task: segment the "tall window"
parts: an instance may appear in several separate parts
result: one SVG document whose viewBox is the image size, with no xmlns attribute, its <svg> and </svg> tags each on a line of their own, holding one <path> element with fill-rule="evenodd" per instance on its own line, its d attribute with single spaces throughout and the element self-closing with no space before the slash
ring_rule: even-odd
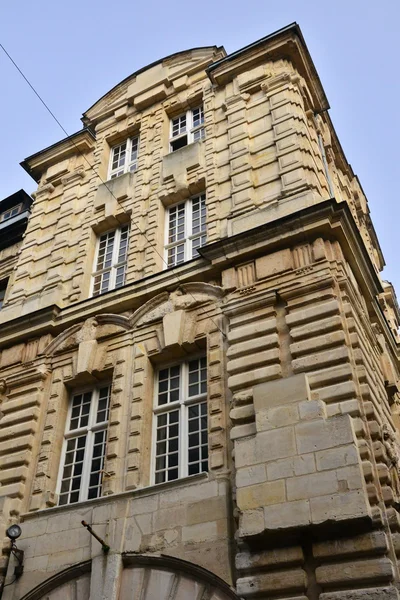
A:
<svg viewBox="0 0 400 600">
<path fill-rule="evenodd" d="M 197 249 L 206 243 L 206 212 L 205 193 L 193 198 L 169 208 L 167 212 L 167 229 L 165 250 L 168 267 L 177 265 L 198 256 Z"/>
<path fill-rule="evenodd" d="M 59 504 L 63 505 L 100 497 L 102 493 L 102 484 L 109 414 L 110 394 L 110 385 L 75 394 L 72 398 L 68 412 L 59 482 Z"/>
<path fill-rule="evenodd" d="M 112 148 L 111 152 L 109 172 L 109 179 L 115 178 L 127 172 L 134 172 L 137 168 L 137 164 L 139 144 L 139 137 L 132 137 L 121 144 Z"/>
<path fill-rule="evenodd" d="M 124 285 L 125 281 L 128 248 L 129 226 L 127 225 L 123 227 L 103 234 L 99 237 L 95 265 L 95 270 L 93 274 L 93 288 L 92 295 L 96 296 L 110 290 L 118 288 Z"/>
<path fill-rule="evenodd" d="M 205 136 L 204 121 L 204 115 L 203 106 L 199 106 L 171 119 L 170 144 L 170 152 L 173 152 L 191 143 L 202 140 Z"/>
<path fill-rule="evenodd" d="M 206 356 L 159 370 L 157 374 L 154 413 L 155 448 L 154 457 L 154 482 L 159 483 L 173 480 L 182 477 L 208 471 L 208 437 L 207 414 L 207 367 Z"/>
<path fill-rule="evenodd" d="M 0 281 L 0 311 L 3 306 L 5 298 L 6 291 L 7 289 L 8 279 L 5 279 Z"/>
</svg>

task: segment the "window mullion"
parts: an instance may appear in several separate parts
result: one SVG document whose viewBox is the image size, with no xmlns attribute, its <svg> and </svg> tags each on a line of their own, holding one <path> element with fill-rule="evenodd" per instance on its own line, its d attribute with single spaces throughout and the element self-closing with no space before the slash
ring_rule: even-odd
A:
<svg viewBox="0 0 400 600">
<path fill-rule="evenodd" d="M 181 368 L 181 391 L 180 398 L 181 402 L 180 415 L 180 441 L 179 464 L 179 471 L 180 477 L 185 477 L 188 471 L 187 466 L 187 411 L 185 403 L 186 399 L 188 383 L 187 374 L 188 368 L 186 363 L 182 363 Z"/>
<path fill-rule="evenodd" d="M 185 203 L 185 260 L 190 260 L 191 258 L 191 251 L 189 238 L 191 226 L 190 224 L 191 220 L 191 203 L 188 199 Z"/>
<path fill-rule="evenodd" d="M 193 118 L 192 111 L 188 110 L 186 114 L 187 127 L 188 143 L 188 144 L 193 143 L 193 135 L 192 131 L 193 125 Z"/>
<path fill-rule="evenodd" d="M 127 153 L 126 157 L 124 173 L 130 172 L 129 171 L 131 154 L 132 138 L 128 138 L 127 141 Z"/>
<path fill-rule="evenodd" d="M 82 470 L 81 487 L 79 497 L 79 501 L 87 500 L 88 496 L 89 488 L 89 484 L 91 465 L 92 461 L 93 445 L 94 436 L 93 432 L 89 430 L 86 439 L 85 452 Z"/>
<path fill-rule="evenodd" d="M 192 245 L 192 241 L 191 237 L 192 233 L 193 206 L 192 199 L 186 201 L 187 209 L 187 225 L 186 234 L 187 256 L 188 260 L 193 259 Z"/>
<path fill-rule="evenodd" d="M 120 249 L 121 237 L 121 229 L 119 228 L 115 230 L 114 245 L 112 259 L 109 290 L 115 289 L 117 268 L 116 267 L 118 259 Z"/>
</svg>

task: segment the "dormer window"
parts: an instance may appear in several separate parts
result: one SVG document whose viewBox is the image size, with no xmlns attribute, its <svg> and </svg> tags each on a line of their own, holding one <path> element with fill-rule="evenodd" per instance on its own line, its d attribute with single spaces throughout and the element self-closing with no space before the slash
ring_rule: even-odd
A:
<svg viewBox="0 0 400 600">
<path fill-rule="evenodd" d="M 121 144 L 112 148 L 111 151 L 109 173 L 109 180 L 128 172 L 134 172 L 137 168 L 137 164 L 139 144 L 139 137 L 137 136 L 128 139 Z"/>
<path fill-rule="evenodd" d="M 0 213 L 0 222 L 3 222 L 21 213 L 22 209 L 22 204 L 17 204 L 19 205 L 14 206 L 9 209 L 5 211 Z"/>
<path fill-rule="evenodd" d="M 205 135 L 203 106 L 199 106 L 171 119 L 170 144 L 170 152 L 173 152 L 187 145 L 204 139 Z"/>
</svg>

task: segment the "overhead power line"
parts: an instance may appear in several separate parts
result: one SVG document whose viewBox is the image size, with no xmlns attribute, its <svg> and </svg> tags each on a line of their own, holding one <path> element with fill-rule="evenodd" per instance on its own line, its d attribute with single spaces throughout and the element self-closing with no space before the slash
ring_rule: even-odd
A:
<svg viewBox="0 0 400 600">
<path fill-rule="evenodd" d="M 104 186 L 126 215 L 130 216 L 114 194 L 113 192 L 97 171 L 77 145 L 57 118 L 48 105 L 41 96 L 3 45 L 0 42 L 0 47 L 27 84 L 31 89 L 50 115 L 61 129 L 69 141 L 83 158 L 90 168 L 99 179 Z M 147 242 L 161 259 L 170 272 L 172 272 L 180 284 L 185 285 L 179 277 L 174 268 L 169 267 L 165 259 L 158 251 L 156 247 L 148 238 L 145 232 L 141 230 L 139 226 L 132 220 L 131 222 L 140 234 L 143 235 Z M 226 335 L 212 318 L 208 317 L 211 321 L 224 337 L 226 337 Z M 197 300 L 190 290 L 184 290 L 189 293 L 197 303 Z"/>
</svg>

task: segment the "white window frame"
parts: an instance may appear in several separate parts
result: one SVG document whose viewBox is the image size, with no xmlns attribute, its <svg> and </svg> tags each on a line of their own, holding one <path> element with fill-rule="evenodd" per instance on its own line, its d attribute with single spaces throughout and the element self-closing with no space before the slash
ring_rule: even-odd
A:
<svg viewBox="0 0 400 600">
<path fill-rule="evenodd" d="M 14 206 L 0 213 L 0 222 L 3 222 L 21 213 L 22 209 L 22 203 L 19 204 Z"/>
<path fill-rule="evenodd" d="M 135 172 L 137 168 L 138 157 L 139 153 L 139 136 L 132 136 L 119 144 L 112 147 L 110 153 L 110 157 L 108 175 L 108 180 L 113 179 L 128 172 Z M 124 164 L 113 167 L 114 156 L 116 151 L 124 145 L 125 143 L 126 145 L 124 160 Z M 132 160 L 132 149 L 136 144 L 136 153 L 134 158 Z M 126 158 L 129 157 L 129 160 Z"/>
<path fill-rule="evenodd" d="M 111 396 L 111 383 L 107 383 L 94 387 L 88 387 L 77 390 L 70 396 L 64 433 L 60 464 L 58 475 L 56 490 L 59 500 L 59 506 L 71 505 L 88 500 L 92 461 L 94 459 L 93 454 L 93 450 L 96 432 L 105 431 L 105 452 L 99 457 L 95 457 L 101 459 L 101 466 L 100 473 L 104 472 L 104 467 L 108 437 L 109 419 Z M 68 440 L 85 436 L 86 438 L 78 498 L 76 501 L 60 504 L 61 497 L 61 493 L 67 450 Z M 91 392 L 91 398 L 88 422 L 86 426 L 70 430 L 71 419 L 74 398 L 82 394 L 86 394 Z M 96 418 L 98 411 L 100 391 L 108 388 L 108 406 L 106 414 L 106 419 L 96 424 Z M 102 496 L 102 482 L 103 478 L 101 474 L 100 479 L 100 494 L 95 497 L 90 499 L 94 499 Z M 71 465 L 77 464 L 72 461 Z"/>
<path fill-rule="evenodd" d="M 189 363 L 196 360 L 207 359 L 205 354 L 194 356 L 185 361 L 171 363 L 161 366 L 155 373 L 154 382 L 153 405 L 152 447 L 151 458 L 151 485 L 156 485 L 160 483 L 165 483 L 169 481 L 175 481 L 184 477 L 196 475 L 197 473 L 189 475 L 189 409 L 194 405 L 206 405 L 206 411 L 204 415 L 207 419 L 207 469 L 203 470 L 202 462 L 206 459 L 200 459 L 199 464 L 199 473 L 208 472 L 209 468 L 209 438 L 208 431 L 209 427 L 208 408 L 208 365 L 206 361 L 207 376 L 205 392 L 190 397 L 188 392 L 189 378 Z M 178 477 L 159 482 L 156 482 L 156 473 L 158 416 L 162 414 L 169 413 L 179 409 L 179 432 L 178 437 L 179 441 L 178 454 Z M 180 367 L 180 377 L 179 400 L 158 406 L 158 394 L 159 372 L 173 367 Z M 198 430 L 200 435 L 202 430 Z"/>
<path fill-rule="evenodd" d="M 111 290 L 118 289 L 124 285 L 126 280 L 126 273 L 129 249 L 129 241 L 130 229 L 129 225 L 124 225 L 115 229 L 111 229 L 97 236 L 96 248 L 91 280 L 91 290 L 90 297 L 96 297 Z M 115 233 L 113 247 L 111 262 L 111 266 L 100 269 L 97 269 L 97 265 L 99 256 L 100 246 L 102 238 L 114 232 Z M 102 287 L 103 283 L 101 278 L 100 290 L 95 293 L 96 279 L 97 276 L 101 276 L 108 272 L 110 273 L 109 284 L 107 290 L 102 291 Z M 121 234 L 125 232 L 127 229 L 127 243 L 125 255 L 125 259 L 122 261 L 118 261 L 119 257 L 121 242 Z M 124 267 L 123 284 L 116 286 L 116 282 L 118 269 Z"/>
<path fill-rule="evenodd" d="M 170 141 L 169 145 L 171 154 L 181 148 L 191 144 L 195 142 L 203 140 L 205 137 L 204 109 L 202 103 L 194 108 L 178 115 L 170 119 Z M 186 118 L 186 123 L 182 132 L 180 126 L 174 133 L 174 129 L 176 126 L 178 121 L 184 117 Z M 173 144 L 177 141 L 182 140 L 183 142 L 186 136 L 186 143 L 184 143 L 178 148 L 174 149 Z M 196 111 L 199 111 L 199 122 L 196 126 L 194 123 Z"/>
<path fill-rule="evenodd" d="M 207 241 L 207 217 L 206 194 L 202 193 L 167 208 L 166 213 L 164 239 L 165 239 L 164 252 L 165 268 L 170 268 L 174 267 L 199 256 L 197 249 L 203 246 Z M 184 237 L 173 242 L 169 242 L 170 232 L 170 219 L 171 211 L 176 209 L 184 205 Z M 193 202 L 199 199 L 200 203 L 200 231 L 193 231 Z M 184 244 L 184 259 L 177 262 L 175 253 L 175 260 L 171 263 L 169 259 L 170 250 Z M 194 247 L 194 243 L 200 238 L 205 238 L 198 247 Z M 201 215 L 202 207 L 205 210 L 204 223 Z"/>
</svg>

